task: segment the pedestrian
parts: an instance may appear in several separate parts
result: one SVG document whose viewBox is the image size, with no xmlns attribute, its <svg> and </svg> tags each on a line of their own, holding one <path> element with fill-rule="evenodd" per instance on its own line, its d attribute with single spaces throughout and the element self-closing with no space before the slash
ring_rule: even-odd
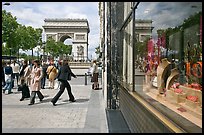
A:
<svg viewBox="0 0 204 135">
<path fill-rule="evenodd" d="M 20 83 L 22 79 L 26 79 L 24 78 L 25 72 L 27 70 L 25 70 L 28 66 L 28 64 L 26 60 L 24 61 L 23 62 L 23 63 L 20 69 L 19 78 L 20 76 Z"/>
<path fill-rule="evenodd" d="M 20 82 L 22 79 L 26 81 L 25 82 L 28 86 L 29 84 L 29 79 L 28 79 L 31 73 L 31 69 L 29 65 L 28 66 L 28 62 L 29 61 L 25 60 L 24 59 L 22 67 L 20 69 L 20 73 L 19 74 L 20 78 Z"/>
<path fill-rule="evenodd" d="M 5 80 L 5 75 L 4 68 L 6 65 L 5 61 L 2 61 L 2 87 L 4 87 L 6 83 Z"/>
<path fill-rule="evenodd" d="M 47 65 L 43 60 L 42 64 L 42 68 L 43 76 L 41 80 L 41 89 L 45 89 L 45 84 L 47 76 L 47 71 L 46 73 L 47 69 Z"/>
<path fill-rule="evenodd" d="M 28 63 L 28 65 L 31 70 L 32 71 L 34 63 L 34 62 L 35 61 L 30 59 Z M 27 78 L 27 85 L 30 86 L 31 84 L 31 73 Z"/>
<path fill-rule="evenodd" d="M 93 64 L 92 68 L 93 66 L 92 75 L 92 81 L 94 82 L 93 86 L 94 84 L 93 89 L 95 90 L 99 89 L 98 76 L 99 72 L 98 74 L 98 67 L 96 63 L 96 60 L 93 60 Z"/>
<path fill-rule="evenodd" d="M 13 77 L 12 75 L 13 79 L 12 84 L 12 89 L 14 86 L 14 82 L 16 78 L 17 81 L 17 87 L 18 85 L 19 77 L 19 73 L 20 67 L 18 63 L 16 61 L 15 59 L 11 65 L 13 72 Z"/>
<path fill-rule="evenodd" d="M 58 63 L 58 67 L 57 65 L 58 73 L 59 71 L 62 66 L 63 60 L 59 60 Z M 57 85 L 56 89 L 59 89 L 60 88 L 60 84 L 61 84 L 59 80 L 57 81 Z"/>
<path fill-rule="evenodd" d="M 55 104 L 64 91 L 65 89 L 66 87 L 67 89 L 68 94 L 69 98 L 69 101 L 74 102 L 76 101 L 71 91 L 71 87 L 68 81 L 69 80 L 69 76 L 71 77 L 72 75 L 75 79 L 76 77 L 76 76 L 71 70 L 68 64 L 68 61 L 67 60 L 63 60 L 63 62 L 61 68 L 60 68 L 56 78 L 54 79 L 59 78 L 57 79 L 61 82 L 60 87 L 60 89 L 53 99 L 51 101 L 54 106 L 57 104 Z"/>
<path fill-rule="evenodd" d="M 30 100 L 30 104 L 27 105 L 33 105 L 35 102 L 35 96 L 37 92 L 38 97 L 40 100 L 41 101 L 42 101 L 44 97 L 40 91 L 41 87 L 40 84 L 41 86 L 41 79 L 43 75 L 42 70 L 42 68 L 40 66 L 40 62 L 41 61 L 37 60 L 32 61 L 34 62 L 34 65 L 31 72 L 31 83 L 30 88 L 32 92 L 31 95 Z"/>
<path fill-rule="evenodd" d="M 52 60 L 50 64 L 52 65 L 48 66 L 46 73 L 47 72 L 49 83 L 49 88 L 54 89 L 55 84 L 55 80 L 54 80 L 56 77 L 57 73 L 57 69 L 54 64 L 54 60 L 53 62 Z"/>
<path fill-rule="evenodd" d="M 5 77 L 5 86 L 3 88 L 3 92 L 4 94 L 6 90 L 8 90 L 8 94 L 14 93 L 10 90 L 12 90 L 12 82 L 13 70 L 11 66 L 10 67 L 10 62 L 8 62 L 4 69 Z"/>
</svg>

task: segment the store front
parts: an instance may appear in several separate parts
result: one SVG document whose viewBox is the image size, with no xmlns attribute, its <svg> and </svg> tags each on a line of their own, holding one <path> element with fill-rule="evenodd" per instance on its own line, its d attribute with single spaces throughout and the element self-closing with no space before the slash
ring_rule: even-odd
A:
<svg viewBox="0 0 204 135">
<path fill-rule="evenodd" d="M 107 2 L 106 7 L 104 19 L 106 25 L 102 25 L 108 29 L 103 29 L 105 39 L 102 43 L 103 53 L 103 60 L 107 61 L 103 75 L 107 80 L 107 86 L 103 85 L 107 90 L 107 108 L 112 109 L 120 109 L 132 132 L 194 132 L 202 132 L 202 2 L 117 2 Z"/>
</svg>

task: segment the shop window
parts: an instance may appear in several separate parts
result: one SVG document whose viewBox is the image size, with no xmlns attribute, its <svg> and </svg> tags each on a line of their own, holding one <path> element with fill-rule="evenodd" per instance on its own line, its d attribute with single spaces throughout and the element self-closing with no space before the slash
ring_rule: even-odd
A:
<svg viewBox="0 0 204 135">
<path fill-rule="evenodd" d="M 128 21 L 128 24 L 124 27 L 123 32 L 123 42 L 122 40 L 123 46 L 123 80 L 124 84 L 129 90 L 133 91 L 132 87 L 133 85 L 133 76 L 132 78 L 133 72 L 132 73 L 133 67 L 132 63 L 133 65 L 132 50 L 133 49 L 132 42 L 132 19 L 130 18 L 131 21 Z"/>
<path fill-rule="evenodd" d="M 141 20 L 134 23 L 140 23 L 141 28 L 136 27 L 135 31 L 137 40 L 133 41 L 135 44 L 135 83 L 134 81 L 135 88 L 135 92 L 141 95 L 146 95 L 156 100 L 160 103 L 199 126 L 202 127 L 202 3 L 200 2 L 141 2 L 136 10 L 136 20 Z M 126 45 L 124 57 L 127 58 L 130 54 L 128 51 L 128 47 Z M 179 107 L 183 109 L 187 115 L 180 114 Z M 128 63 L 132 60 L 128 58 L 124 70 L 128 67 Z M 149 29 L 145 28 L 146 23 L 149 22 Z M 129 44 L 128 40 L 126 39 L 124 44 Z M 197 118 L 197 121 L 193 120 Z M 129 72 L 127 71 L 123 73 Z"/>
</svg>

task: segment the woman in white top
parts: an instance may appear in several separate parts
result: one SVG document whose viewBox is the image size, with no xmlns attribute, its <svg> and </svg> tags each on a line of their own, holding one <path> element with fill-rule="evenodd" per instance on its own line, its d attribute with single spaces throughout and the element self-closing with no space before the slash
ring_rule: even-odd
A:
<svg viewBox="0 0 204 135">
<path fill-rule="evenodd" d="M 96 63 L 96 60 L 93 61 L 93 66 L 92 75 L 93 79 L 92 77 L 94 84 L 94 90 L 95 90 L 99 89 L 98 78 L 98 67 Z"/>
<path fill-rule="evenodd" d="M 13 82 L 12 86 L 14 86 L 14 81 L 16 77 L 17 83 L 18 86 L 19 77 L 19 73 L 20 67 L 18 63 L 16 63 L 15 59 L 11 65 L 13 72 L 13 80 L 12 84 Z"/>
</svg>

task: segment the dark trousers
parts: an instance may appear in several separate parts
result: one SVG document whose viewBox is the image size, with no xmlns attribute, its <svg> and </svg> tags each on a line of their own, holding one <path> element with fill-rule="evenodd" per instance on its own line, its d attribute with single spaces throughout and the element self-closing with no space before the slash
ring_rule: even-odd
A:
<svg viewBox="0 0 204 135">
<path fill-rule="evenodd" d="M 30 98 L 30 94 L 29 87 L 25 84 L 21 84 L 23 85 L 20 85 L 18 89 L 20 90 L 18 91 L 22 91 L 22 99 L 26 98 Z"/>
<path fill-rule="evenodd" d="M 65 88 L 67 88 L 68 96 L 69 96 L 69 100 L 72 101 L 74 100 L 74 97 L 71 91 L 71 87 L 69 83 L 67 82 L 69 81 L 59 81 L 61 82 L 60 87 L 60 89 L 56 95 L 51 101 L 51 102 L 56 103 L 59 98 L 62 94 L 64 92 Z"/>
<path fill-rule="evenodd" d="M 14 87 L 14 82 L 16 77 L 17 83 L 17 87 L 18 85 L 19 73 L 13 73 L 13 74 L 12 78 L 13 76 L 12 88 Z"/>
<path fill-rule="evenodd" d="M 45 86 L 46 76 L 44 77 L 42 77 L 41 82 L 41 88 L 44 88 Z"/>
<path fill-rule="evenodd" d="M 36 92 L 37 94 L 40 100 L 41 98 L 41 101 L 44 97 L 40 91 L 32 91 L 30 98 L 30 103 L 34 104 L 35 102 L 35 100 Z"/>
</svg>

